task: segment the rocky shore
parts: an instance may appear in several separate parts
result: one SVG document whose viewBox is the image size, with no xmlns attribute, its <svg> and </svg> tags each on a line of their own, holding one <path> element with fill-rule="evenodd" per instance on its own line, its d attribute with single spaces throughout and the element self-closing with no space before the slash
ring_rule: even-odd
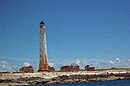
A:
<svg viewBox="0 0 130 86">
<path fill-rule="evenodd" d="M 69 83 L 73 83 L 88 82 L 93 82 L 102 81 L 117 80 L 130 80 L 130 73 L 125 73 L 127 74 L 108 74 L 94 75 L 75 75 L 65 76 L 61 76 L 54 78 L 52 78 L 52 80 L 46 84 L 54 84 Z"/>
<path fill-rule="evenodd" d="M 0 78 L 0 86 L 5 86 L 6 85 L 7 86 L 11 86 L 24 85 L 30 85 L 41 84 L 45 84 L 49 82 L 50 81 L 52 80 L 50 79 L 46 79 L 39 77 L 32 77 L 30 78 L 23 78 L 13 79 L 9 79 L 1 80 Z M 4 83 L 5 85 L 3 85 Z"/>
<path fill-rule="evenodd" d="M 34 77 L 26 78 L 28 77 L 24 78 L 12 79 L 4 79 L 6 80 L 0 79 L 0 86 L 8 86 L 23 85 L 28 85 L 43 84 L 54 84 L 69 83 L 73 83 L 88 82 L 94 82 L 101 81 L 116 80 L 130 80 L 130 73 L 126 73 L 120 74 L 121 73 L 117 74 L 112 74 L 113 73 L 109 74 L 105 74 L 95 75 L 97 74 L 93 75 L 64 75 L 53 78 L 47 79 L 39 77 Z"/>
</svg>

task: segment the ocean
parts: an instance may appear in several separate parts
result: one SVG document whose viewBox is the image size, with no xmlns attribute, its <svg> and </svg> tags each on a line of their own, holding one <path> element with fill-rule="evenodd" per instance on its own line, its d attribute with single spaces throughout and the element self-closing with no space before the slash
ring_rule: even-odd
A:
<svg viewBox="0 0 130 86">
<path fill-rule="evenodd" d="M 113 81 L 108 81 L 94 82 L 87 82 L 77 83 L 73 83 L 59 84 L 45 85 L 28 85 L 31 86 L 130 86 L 130 80 L 111 80 Z"/>
</svg>

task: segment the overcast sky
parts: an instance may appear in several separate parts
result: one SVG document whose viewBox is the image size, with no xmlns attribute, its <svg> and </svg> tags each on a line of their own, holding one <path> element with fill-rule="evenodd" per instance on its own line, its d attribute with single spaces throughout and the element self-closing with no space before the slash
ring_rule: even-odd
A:
<svg viewBox="0 0 130 86">
<path fill-rule="evenodd" d="M 39 24 L 42 19 L 46 23 L 47 38 L 48 54 L 49 64 L 59 69 L 59 66 L 63 65 L 67 65 L 73 63 L 78 63 L 82 69 L 85 65 L 90 64 L 99 68 L 123 67 L 130 67 L 130 0 L 0 0 L 0 71 L 6 71 L 8 68 L 8 71 L 13 70 L 18 70 L 19 67 L 31 64 L 37 70 L 39 63 Z"/>
</svg>

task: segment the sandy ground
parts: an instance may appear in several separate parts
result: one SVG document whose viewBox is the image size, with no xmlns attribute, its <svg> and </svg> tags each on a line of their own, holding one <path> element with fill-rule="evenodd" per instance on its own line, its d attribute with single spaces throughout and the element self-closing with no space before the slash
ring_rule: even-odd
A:
<svg viewBox="0 0 130 86">
<path fill-rule="evenodd" d="M 128 71 L 122 70 L 110 70 L 108 71 L 86 71 L 72 72 L 42 72 L 28 73 L 0 73 L 0 79 L 14 79 L 21 78 L 25 78 L 29 77 L 27 78 L 34 77 L 39 77 L 47 79 L 59 76 L 66 75 L 95 75 L 102 74 L 111 73 L 116 74 L 121 73 L 125 73 Z"/>
<path fill-rule="evenodd" d="M 51 79 L 55 77 L 66 75 L 68 76 L 71 75 L 97 75 L 110 73 L 108 74 L 113 73 L 113 74 L 117 74 L 121 73 L 119 74 L 123 73 L 121 74 L 126 73 L 129 71 L 121 70 L 108 70 L 106 71 L 85 71 L 71 72 L 42 72 L 28 73 L 0 73 L 0 80 L 17 80 L 19 78 L 29 78 L 33 77 L 34 78 L 38 77 L 46 79 Z M 0 86 L 13 86 L 20 85 L 20 83 L 0 83 Z M 23 83 L 24 86 L 26 83 Z"/>
</svg>

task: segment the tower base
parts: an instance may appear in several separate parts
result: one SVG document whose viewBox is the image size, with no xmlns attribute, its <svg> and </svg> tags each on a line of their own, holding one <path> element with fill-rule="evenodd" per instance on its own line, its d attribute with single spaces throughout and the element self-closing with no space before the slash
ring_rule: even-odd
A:
<svg viewBox="0 0 130 86">
<path fill-rule="evenodd" d="M 39 70 L 36 72 L 48 72 L 48 70 Z"/>
<path fill-rule="evenodd" d="M 39 68 L 38 72 L 48 72 L 48 64 L 44 63 L 43 64 L 39 64 Z"/>
</svg>

